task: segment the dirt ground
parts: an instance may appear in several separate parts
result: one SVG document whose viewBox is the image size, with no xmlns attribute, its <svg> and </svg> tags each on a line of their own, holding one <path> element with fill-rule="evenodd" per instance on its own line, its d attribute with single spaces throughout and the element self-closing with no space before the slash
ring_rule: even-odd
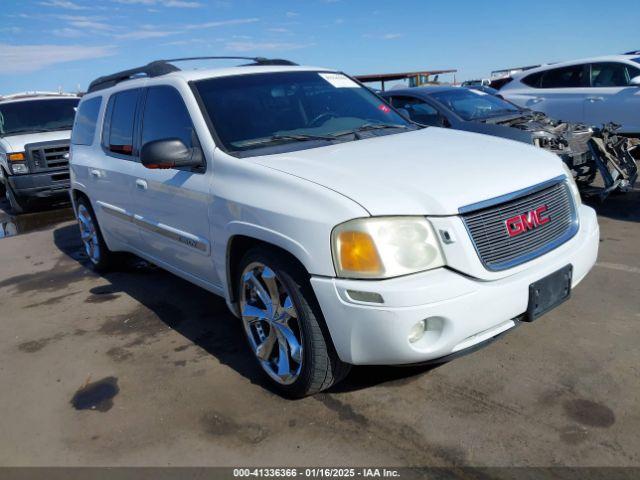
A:
<svg viewBox="0 0 640 480">
<path fill-rule="evenodd" d="M 526 324 L 484 349 L 436 368 L 356 367 L 346 381 L 329 392 L 299 401 L 284 400 L 267 389 L 247 347 L 238 321 L 228 313 L 223 300 L 170 274 L 139 262 L 124 271 L 100 276 L 90 270 L 80 248 L 77 228 L 68 209 L 14 218 L 0 212 L 0 232 L 23 234 L 0 239 L 0 466 L 245 465 L 338 465 L 613 466 L 640 466 L 640 190 L 611 198 L 598 208 L 602 239 L 598 264 L 565 304 L 532 324 Z"/>
</svg>

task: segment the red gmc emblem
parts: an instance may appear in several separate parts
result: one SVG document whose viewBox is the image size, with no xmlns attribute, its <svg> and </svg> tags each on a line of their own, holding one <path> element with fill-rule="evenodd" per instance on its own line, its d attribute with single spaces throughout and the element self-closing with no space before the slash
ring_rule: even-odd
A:
<svg viewBox="0 0 640 480">
<path fill-rule="evenodd" d="M 514 237 L 540 226 L 550 222 L 551 218 L 545 215 L 547 208 L 546 204 L 528 212 L 510 218 L 505 221 L 507 231 L 510 237 Z"/>
</svg>

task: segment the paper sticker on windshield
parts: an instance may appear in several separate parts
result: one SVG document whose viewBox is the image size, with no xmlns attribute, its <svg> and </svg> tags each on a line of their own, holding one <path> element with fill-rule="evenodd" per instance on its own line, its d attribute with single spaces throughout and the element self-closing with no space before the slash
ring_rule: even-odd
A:
<svg viewBox="0 0 640 480">
<path fill-rule="evenodd" d="M 359 86 L 358 84 L 346 76 L 342 74 L 336 73 L 319 73 L 319 77 L 320 76 L 329 83 L 336 88 L 358 88 Z"/>
</svg>

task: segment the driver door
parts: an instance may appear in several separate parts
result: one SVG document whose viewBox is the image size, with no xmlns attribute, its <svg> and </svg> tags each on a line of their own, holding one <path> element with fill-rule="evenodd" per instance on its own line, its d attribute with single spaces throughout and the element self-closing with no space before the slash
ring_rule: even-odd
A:
<svg viewBox="0 0 640 480">
<path fill-rule="evenodd" d="M 403 96 L 395 96 L 390 98 L 391 103 L 395 108 L 402 109 L 408 112 L 410 119 L 418 124 L 431 126 L 442 127 L 448 126 L 447 121 L 435 108 L 422 100 L 413 97 Z"/>
<path fill-rule="evenodd" d="M 215 284 L 219 283 L 212 264 L 209 215 L 211 180 L 210 167 L 186 168 L 150 169 L 137 162 L 133 201 L 136 210 L 135 221 L 140 230 L 140 250 L 152 257 L 155 262 L 201 280 Z M 189 112 L 179 91 L 174 86 L 152 86 L 146 90 L 142 108 L 141 145 L 157 140 L 180 139 L 189 149 L 200 145 Z"/>
</svg>

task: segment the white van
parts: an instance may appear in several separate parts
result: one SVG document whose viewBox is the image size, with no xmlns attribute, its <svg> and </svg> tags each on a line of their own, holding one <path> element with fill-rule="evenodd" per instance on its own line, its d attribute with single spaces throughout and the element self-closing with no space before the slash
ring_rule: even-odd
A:
<svg viewBox="0 0 640 480">
<path fill-rule="evenodd" d="M 27 92 L 0 97 L 0 189 L 4 190 L 7 199 L 14 213 L 22 213 L 32 207 L 35 199 L 42 199 L 46 202 L 68 199 L 69 178 L 68 167 L 70 133 L 79 99 L 76 95 L 44 92 Z"/>
</svg>

